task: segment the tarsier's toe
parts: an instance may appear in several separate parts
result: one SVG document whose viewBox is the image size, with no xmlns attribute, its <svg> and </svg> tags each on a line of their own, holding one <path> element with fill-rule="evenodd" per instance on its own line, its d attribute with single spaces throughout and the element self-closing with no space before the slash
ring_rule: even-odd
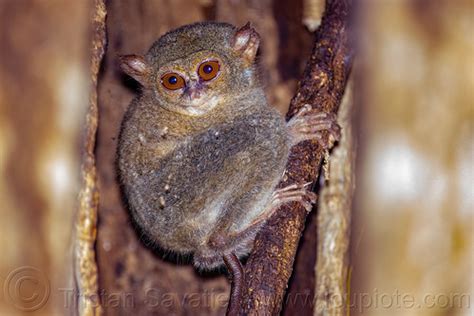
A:
<svg viewBox="0 0 474 316">
<path fill-rule="evenodd" d="M 306 105 L 288 122 L 287 126 L 294 139 L 294 145 L 302 141 L 314 139 L 325 149 L 331 146 L 334 141 L 338 141 L 341 136 L 341 129 L 337 122 L 337 117 L 335 114 L 317 111 L 313 109 L 308 105 Z M 328 131 L 330 135 L 329 137 L 329 141 L 324 141 L 322 137 L 322 131 Z"/>
<path fill-rule="evenodd" d="M 341 127 L 337 123 L 337 119 L 335 115 L 330 128 L 326 130 L 330 133 L 330 137 L 334 138 L 333 139 L 333 141 L 339 141 L 341 138 Z"/>
<path fill-rule="evenodd" d="M 283 188 L 276 190 L 273 195 L 273 199 L 272 203 L 275 208 L 282 204 L 290 202 L 300 202 L 308 212 L 310 212 L 314 203 L 316 202 L 317 196 L 314 192 L 310 191 L 307 187 L 310 183 L 303 184 L 293 184 Z"/>
</svg>

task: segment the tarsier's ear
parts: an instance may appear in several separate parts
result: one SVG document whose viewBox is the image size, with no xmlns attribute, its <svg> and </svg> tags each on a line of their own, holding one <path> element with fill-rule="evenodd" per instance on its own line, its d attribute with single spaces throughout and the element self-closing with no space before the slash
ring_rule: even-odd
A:
<svg viewBox="0 0 474 316">
<path fill-rule="evenodd" d="M 233 48 L 240 53 L 242 57 L 246 62 L 251 63 L 254 61 L 259 45 L 260 41 L 260 37 L 254 28 L 251 27 L 249 22 L 239 29 L 237 31 L 234 37 L 232 44 Z"/>
<path fill-rule="evenodd" d="M 149 84 L 149 79 L 151 71 L 143 56 L 135 55 L 123 55 L 119 57 L 120 61 L 120 65 L 123 71 L 130 76 L 139 82 L 142 86 L 147 87 Z"/>
</svg>

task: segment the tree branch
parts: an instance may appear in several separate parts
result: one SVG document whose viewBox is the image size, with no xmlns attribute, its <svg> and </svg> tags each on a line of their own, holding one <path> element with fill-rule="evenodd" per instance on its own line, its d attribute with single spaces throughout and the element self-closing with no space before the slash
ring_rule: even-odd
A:
<svg viewBox="0 0 474 316">
<path fill-rule="evenodd" d="M 346 315 L 348 303 L 347 299 L 349 267 L 348 252 L 349 248 L 352 201 L 355 183 L 354 169 L 356 153 L 354 129 L 352 125 L 353 107 L 352 89 L 353 84 L 349 83 L 338 113 L 338 122 L 342 128 L 342 136 L 337 146 L 331 154 L 329 173 L 329 183 L 321 189 L 318 207 L 318 213 L 317 230 L 319 237 L 317 249 L 317 261 L 315 271 L 315 296 L 314 315 Z"/>
<path fill-rule="evenodd" d="M 244 268 L 246 281 L 241 308 L 241 314 L 276 315 L 280 313 L 287 284 L 292 272 L 294 259 L 307 215 L 303 207 L 298 202 L 282 206 L 260 231 L 256 238 L 253 251 Z M 337 113 L 346 84 L 352 61 L 352 52 L 349 46 L 348 32 L 347 28 L 350 5 L 350 1 L 327 0 L 326 10 L 320 27 L 315 35 L 315 42 L 311 57 L 306 67 L 303 78 L 300 82 L 297 92 L 291 102 L 287 116 L 288 120 L 306 104 L 310 104 L 314 109 L 330 113 Z M 283 187 L 293 183 L 316 182 L 325 150 L 315 141 L 307 141 L 296 146 L 292 149 L 287 167 L 287 172 L 279 187 Z"/>
<path fill-rule="evenodd" d="M 75 261 L 75 278 L 80 296 L 78 311 L 79 315 L 99 315 L 103 313 L 98 297 L 98 275 L 95 251 L 95 245 L 97 230 L 97 212 L 99 201 L 99 195 L 97 185 L 97 175 L 94 151 L 98 121 L 97 86 L 100 65 L 104 54 L 106 41 L 105 26 L 106 8 L 103 0 L 95 0 L 92 26 L 92 47 L 90 77 L 91 81 L 89 107 L 86 116 L 86 123 L 83 144 L 83 153 L 81 163 L 81 189 L 79 195 L 79 207 L 76 220 L 75 235 L 75 247 L 74 251 Z"/>
</svg>

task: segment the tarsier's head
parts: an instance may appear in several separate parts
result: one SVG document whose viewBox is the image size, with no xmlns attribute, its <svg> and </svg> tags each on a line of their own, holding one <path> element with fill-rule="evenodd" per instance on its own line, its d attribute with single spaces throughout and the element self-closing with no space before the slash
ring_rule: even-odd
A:
<svg viewBox="0 0 474 316">
<path fill-rule="evenodd" d="M 121 65 L 125 72 L 137 80 L 148 93 L 152 93 L 161 106 L 182 114 L 195 116 L 204 114 L 219 105 L 258 85 L 254 66 L 254 62 L 259 43 L 259 37 L 257 32 L 247 24 L 241 28 L 237 28 L 229 24 L 210 22 L 204 22 L 181 27 L 166 34 L 156 41 L 145 56 L 129 55 L 121 57 Z"/>
</svg>

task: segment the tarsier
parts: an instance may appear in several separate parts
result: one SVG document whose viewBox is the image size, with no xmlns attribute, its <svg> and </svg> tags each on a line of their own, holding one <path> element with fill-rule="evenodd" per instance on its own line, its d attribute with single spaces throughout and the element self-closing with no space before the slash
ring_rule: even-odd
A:
<svg viewBox="0 0 474 316">
<path fill-rule="evenodd" d="M 145 56 L 129 55 L 120 57 L 122 69 L 142 85 L 142 92 L 130 105 L 123 120 L 118 144 L 118 163 L 120 179 L 132 216 L 140 228 L 162 248 L 180 254 L 192 254 L 194 265 L 200 269 L 212 269 L 223 264 L 223 256 L 232 253 L 241 258 L 251 251 L 256 234 L 281 203 L 299 201 L 309 212 L 316 197 L 303 183 L 277 189 L 277 185 L 283 175 L 291 147 L 304 140 L 321 138 L 321 131 L 327 130 L 334 135 L 339 134 L 334 116 L 304 108 L 287 122 L 267 101 L 255 67 L 255 59 L 259 43 L 259 34 L 247 24 L 240 29 L 225 23 L 206 22 L 183 26 L 164 35 L 155 42 Z"/>
</svg>

